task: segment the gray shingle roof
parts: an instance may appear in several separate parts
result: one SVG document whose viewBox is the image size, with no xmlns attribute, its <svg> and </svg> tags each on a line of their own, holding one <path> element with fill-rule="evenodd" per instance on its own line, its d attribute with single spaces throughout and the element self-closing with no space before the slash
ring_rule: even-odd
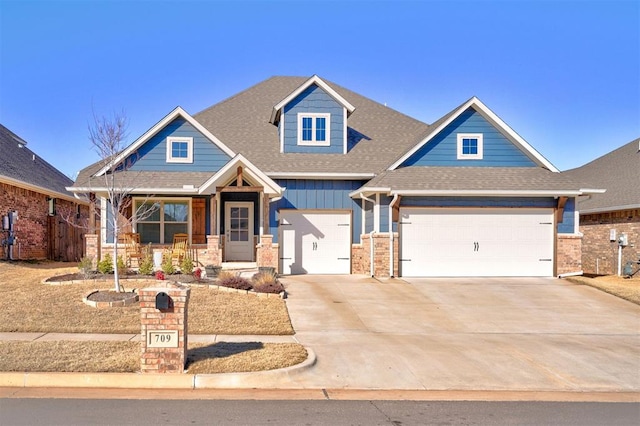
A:
<svg viewBox="0 0 640 426">
<path fill-rule="evenodd" d="M 4 126 L 0 124 L 0 165 L 0 180 L 4 177 L 16 181 L 41 189 L 41 192 L 52 195 L 56 194 L 67 197 L 73 197 L 72 193 L 68 192 L 65 188 L 73 183 L 71 179 L 65 175 L 25 146 L 25 141 Z"/>
<path fill-rule="evenodd" d="M 195 115 L 194 118 L 234 151 L 242 154 L 265 173 L 284 172 L 373 173 L 384 170 L 393 161 L 418 142 L 418 137 L 428 129 L 428 125 L 326 80 L 329 85 L 356 108 L 348 120 L 349 150 L 347 154 L 325 154 L 281 153 L 277 127 L 269 122 L 273 106 L 285 98 L 309 78 L 303 77 L 272 77 L 242 92 Z"/>
<path fill-rule="evenodd" d="M 578 207 L 581 212 L 596 212 L 629 208 L 640 208 L 640 137 L 613 151 L 582 166 L 565 172 L 569 176 L 574 179 L 579 179 L 594 188 L 602 188 L 607 190 L 602 194 L 594 194 L 588 197 L 581 198 L 578 203 Z"/>
<path fill-rule="evenodd" d="M 568 176 L 538 167 L 407 167 L 381 173 L 366 184 L 364 188 L 389 188 L 393 191 L 538 191 L 576 191 L 581 186 Z"/>
<path fill-rule="evenodd" d="M 114 184 L 114 189 L 133 187 L 132 193 L 146 193 L 150 190 L 160 189 L 161 190 L 181 189 L 185 186 L 192 185 L 196 190 L 212 176 L 213 172 L 178 172 L 134 171 L 118 172 L 117 179 Z M 77 182 L 74 186 L 87 189 L 98 192 L 106 188 L 107 182 L 104 175 L 96 177 L 90 177 Z M 99 170 L 99 167 L 94 170 Z"/>
</svg>

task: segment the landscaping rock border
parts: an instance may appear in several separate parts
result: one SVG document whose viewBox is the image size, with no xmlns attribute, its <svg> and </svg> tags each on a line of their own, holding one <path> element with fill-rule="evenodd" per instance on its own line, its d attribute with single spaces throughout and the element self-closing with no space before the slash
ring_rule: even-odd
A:
<svg viewBox="0 0 640 426">
<path fill-rule="evenodd" d="M 139 297 L 137 293 L 130 293 L 131 295 L 127 297 L 122 300 L 112 301 L 93 301 L 88 298 L 93 294 L 100 292 L 102 290 L 94 290 L 89 293 L 83 298 L 83 302 L 88 305 L 98 309 L 116 307 L 124 307 L 132 305 L 139 301 Z"/>
</svg>

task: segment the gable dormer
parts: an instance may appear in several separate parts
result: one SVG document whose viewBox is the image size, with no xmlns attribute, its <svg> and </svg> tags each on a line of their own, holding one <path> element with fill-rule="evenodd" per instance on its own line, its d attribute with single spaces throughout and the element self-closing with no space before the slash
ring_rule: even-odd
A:
<svg viewBox="0 0 640 426">
<path fill-rule="evenodd" d="M 280 142 L 280 153 L 347 153 L 347 118 L 355 109 L 351 104 L 321 79 L 314 75 L 285 98 L 274 106 L 271 117 L 270 122 L 278 126 L 278 130 Z"/>
<path fill-rule="evenodd" d="M 432 125 L 427 135 L 407 153 L 390 166 L 389 170 L 412 166 L 478 167 L 541 167 L 556 172 L 556 168 L 478 99 L 473 97 Z"/>
</svg>

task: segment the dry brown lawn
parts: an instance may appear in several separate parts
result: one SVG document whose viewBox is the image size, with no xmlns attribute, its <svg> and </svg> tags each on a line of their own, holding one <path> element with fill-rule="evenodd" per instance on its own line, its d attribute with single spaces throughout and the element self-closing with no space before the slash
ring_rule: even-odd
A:
<svg viewBox="0 0 640 426">
<path fill-rule="evenodd" d="M 581 284 L 588 285 L 621 298 L 640 305 L 640 277 L 637 273 L 636 276 L 632 278 L 624 278 L 616 275 L 602 276 L 592 278 L 581 276 L 566 278 L 570 281 Z"/>
<path fill-rule="evenodd" d="M 140 314 L 137 304 L 128 307 L 104 309 L 96 309 L 83 303 L 81 298 L 96 288 L 94 283 L 57 285 L 42 284 L 42 280 L 49 277 L 77 271 L 77 266 L 66 263 L 43 262 L 39 263 L 13 262 L 0 261 L 0 291 L 4 296 L 0 302 L 0 332 L 54 332 L 77 333 L 140 333 Z M 205 288 L 193 287 L 189 307 L 189 332 L 195 334 L 226 334 L 289 335 L 293 332 L 285 302 L 277 298 L 260 298 L 250 295 L 221 292 Z M 113 284 L 105 283 L 100 290 L 110 290 Z M 125 281 L 128 290 L 136 284 Z"/>
<path fill-rule="evenodd" d="M 96 342 L 56 341 L 54 342 L 0 342 L 0 371 L 25 372 L 82 372 L 86 373 L 105 372 L 119 372 L 123 373 L 140 371 L 140 342 Z M 307 359 L 307 352 L 301 345 L 289 343 L 267 343 L 251 342 L 241 343 L 219 342 L 211 345 L 195 344 L 188 346 L 188 373 L 193 374 L 203 374 L 262 371 L 286 367 L 298 364 Z M 96 357 L 98 353 L 103 356 Z"/>
</svg>

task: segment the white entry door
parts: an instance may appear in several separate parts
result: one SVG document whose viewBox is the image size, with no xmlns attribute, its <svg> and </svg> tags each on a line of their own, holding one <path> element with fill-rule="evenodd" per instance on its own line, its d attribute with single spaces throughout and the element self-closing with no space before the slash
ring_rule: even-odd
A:
<svg viewBox="0 0 640 426">
<path fill-rule="evenodd" d="M 400 212 L 401 216 L 400 225 L 400 263 L 402 276 L 553 276 L 554 230 L 553 209 L 515 208 L 403 208 Z"/>
<path fill-rule="evenodd" d="M 283 274 L 349 274 L 351 266 L 351 212 L 327 212 L 315 211 L 311 212 L 299 211 L 281 211 L 280 218 L 281 270 Z"/>
<path fill-rule="evenodd" d="M 254 246 L 253 211 L 253 203 L 249 202 L 225 202 L 225 228 L 226 232 L 225 247 L 225 261 L 253 261 Z"/>
</svg>

